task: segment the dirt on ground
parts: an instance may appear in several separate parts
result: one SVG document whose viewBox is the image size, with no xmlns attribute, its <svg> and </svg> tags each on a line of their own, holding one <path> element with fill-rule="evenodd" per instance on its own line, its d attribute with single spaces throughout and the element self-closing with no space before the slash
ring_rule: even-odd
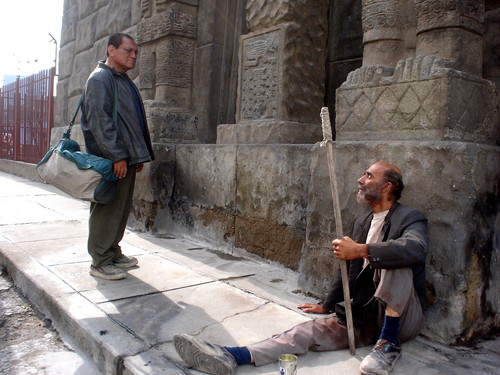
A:
<svg viewBox="0 0 500 375">
<path fill-rule="evenodd" d="M 61 338 L 58 333 L 52 326 L 52 322 L 41 314 L 22 294 L 18 288 L 11 282 L 7 274 L 0 270 L 0 374 L 11 375 L 26 375 L 31 374 L 44 375 L 73 374 L 98 375 L 99 373 L 90 362 L 73 351 Z"/>
</svg>

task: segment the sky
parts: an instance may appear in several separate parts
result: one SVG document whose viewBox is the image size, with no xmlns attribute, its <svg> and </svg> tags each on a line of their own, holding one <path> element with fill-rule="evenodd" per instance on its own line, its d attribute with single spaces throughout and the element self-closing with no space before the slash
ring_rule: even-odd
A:
<svg viewBox="0 0 500 375">
<path fill-rule="evenodd" d="M 30 75 L 44 69 L 48 69 L 53 66 L 56 55 L 56 46 L 49 33 L 57 40 L 57 49 L 59 49 L 61 32 L 61 26 L 64 0 L 0 0 L 0 35 L 2 35 L 2 51 L 0 57 L 0 86 L 3 84 L 3 75 Z"/>
</svg>

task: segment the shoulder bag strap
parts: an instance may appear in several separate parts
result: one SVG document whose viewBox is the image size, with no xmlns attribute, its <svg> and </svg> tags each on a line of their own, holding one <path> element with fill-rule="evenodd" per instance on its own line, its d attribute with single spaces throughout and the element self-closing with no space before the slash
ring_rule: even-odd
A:
<svg viewBox="0 0 500 375">
<path fill-rule="evenodd" d="M 76 117 L 83 102 L 85 94 L 85 91 L 80 97 L 80 98 L 73 116 L 71 120 L 65 133 L 64 132 L 62 138 L 66 139 L 70 139 L 72 127 L 73 127 Z M 112 80 L 114 88 L 113 112 L 112 116 L 115 129 L 117 125 L 117 111 L 118 103 L 117 86 L 113 76 Z M 110 74 L 112 75 L 111 71 Z"/>
</svg>

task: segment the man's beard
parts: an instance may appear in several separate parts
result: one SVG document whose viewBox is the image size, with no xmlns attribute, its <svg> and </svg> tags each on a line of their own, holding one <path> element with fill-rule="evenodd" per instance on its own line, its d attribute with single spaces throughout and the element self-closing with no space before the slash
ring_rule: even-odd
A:
<svg viewBox="0 0 500 375">
<path fill-rule="evenodd" d="M 357 194 L 357 202 L 362 204 L 366 204 L 368 205 L 381 199 L 381 188 L 382 184 L 377 184 L 376 186 L 369 188 L 364 187 L 360 187 Z"/>
</svg>

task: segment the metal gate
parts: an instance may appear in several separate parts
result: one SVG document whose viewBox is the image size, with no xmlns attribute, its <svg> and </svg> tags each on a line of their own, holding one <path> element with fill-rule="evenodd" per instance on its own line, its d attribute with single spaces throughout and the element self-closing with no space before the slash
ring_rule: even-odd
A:
<svg viewBox="0 0 500 375">
<path fill-rule="evenodd" d="M 54 112 L 54 89 L 55 67 L 30 76 L 22 78 L 18 77 L 15 82 L 2 87 L 0 91 L 0 158 L 33 163 L 38 163 L 50 147 L 50 134 L 53 126 Z"/>
</svg>

